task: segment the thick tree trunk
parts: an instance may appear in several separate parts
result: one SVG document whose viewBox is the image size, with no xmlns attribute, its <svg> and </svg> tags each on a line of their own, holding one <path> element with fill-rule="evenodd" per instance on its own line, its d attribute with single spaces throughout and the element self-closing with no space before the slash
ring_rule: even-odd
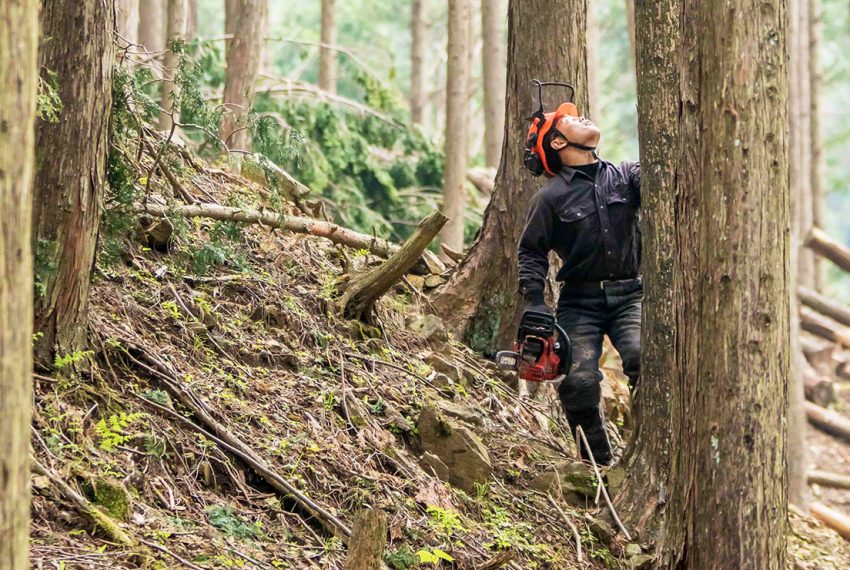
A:
<svg viewBox="0 0 850 570">
<path fill-rule="evenodd" d="M 825 227 L 826 219 L 825 155 L 823 134 L 821 126 L 821 85 L 823 81 L 823 73 L 819 53 L 822 34 L 822 27 L 821 0 L 809 0 L 809 56 L 810 96 L 811 184 L 812 206 L 812 221 L 814 227 Z M 823 259 L 815 257 L 814 262 L 814 286 L 816 290 L 822 292 L 826 290 L 827 280 L 827 265 Z"/>
<path fill-rule="evenodd" d="M 362 509 L 357 515 L 352 531 L 352 536 L 349 542 L 349 551 L 343 570 L 379 570 L 382 566 L 382 561 L 387 539 L 387 515 L 383 511 L 372 509 Z"/>
<path fill-rule="evenodd" d="M 427 100 L 424 79 L 424 64 L 426 53 L 428 25 L 426 0 L 411 0 L 411 72 L 410 103 L 411 119 L 413 123 L 422 126 L 424 122 L 424 113 Z"/>
<path fill-rule="evenodd" d="M 32 343 L 31 336 L 33 275 L 32 271 L 31 230 L 32 189 L 34 162 L 34 133 L 36 88 L 38 73 L 37 63 L 39 2 L 35 0 L 7 0 L 0 8 L 0 126 L 0 205 L 0 474 L 0 570 L 24 570 L 28 567 L 30 492 L 29 454 L 30 442 Z"/>
<path fill-rule="evenodd" d="M 636 52 L 635 29 L 635 0 L 624 0 L 626 8 L 627 20 L 627 28 L 633 64 L 636 64 Z"/>
<path fill-rule="evenodd" d="M 648 238 L 645 276 L 673 271 L 670 294 L 649 283 L 645 299 L 646 315 L 669 314 L 673 317 L 657 330 L 658 317 L 644 325 L 643 346 L 672 363 L 671 371 L 656 377 L 649 372 L 656 362 L 644 356 L 643 382 L 636 395 L 642 405 L 638 437 L 655 440 L 636 444 L 638 450 L 657 447 L 658 454 L 633 453 L 628 464 L 648 473 L 643 496 L 630 491 L 638 512 L 660 520 L 658 568 L 784 569 L 786 505 L 785 442 L 786 384 L 789 371 L 789 214 L 786 131 L 785 17 L 784 4 L 741 0 L 732 4 L 671 0 L 637 4 L 639 106 L 643 149 L 673 133 L 660 161 L 657 154 L 642 156 L 642 173 L 664 175 L 673 209 L 672 223 L 643 232 Z M 672 240 L 672 264 L 658 267 L 658 238 Z M 654 179 L 644 179 L 643 201 L 661 190 Z M 655 208 L 644 203 L 647 224 L 654 223 Z M 665 169 L 666 155 L 678 154 L 673 170 Z M 660 131 L 647 129 L 653 116 L 660 117 Z M 665 99 L 668 83 L 672 83 L 673 101 Z M 642 483 L 629 473 L 632 488 Z M 650 94 L 662 101 L 646 101 Z M 656 466 L 642 469 L 642 461 Z"/>
<path fill-rule="evenodd" d="M 222 121 L 220 136 L 230 149 L 250 150 L 251 138 L 248 129 L 248 113 L 253 105 L 262 48 L 264 41 L 261 31 L 262 25 L 268 6 L 268 0 L 226 0 L 225 29 L 233 37 L 226 42 L 227 73 L 224 94 L 224 101 L 227 111 Z"/>
<path fill-rule="evenodd" d="M 166 26 L 166 8 L 168 0 L 144 0 L 143 5 L 141 0 L 140 3 L 137 38 L 139 43 L 145 46 L 148 52 L 154 52 L 159 51 L 165 48 Z"/>
<path fill-rule="evenodd" d="M 466 206 L 466 191 L 465 187 L 467 166 L 468 144 L 468 117 L 467 107 L 468 99 L 470 0 L 449 0 L 448 8 L 448 30 L 446 100 L 445 157 L 443 199 L 443 213 L 450 219 L 441 232 L 441 242 L 458 252 L 464 249 L 464 213 Z"/>
<path fill-rule="evenodd" d="M 179 62 L 177 53 L 171 47 L 171 43 L 176 41 L 185 40 L 188 11 L 187 0 L 167 0 L 166 37 L 166 43 L 167 49 L 164 56 L 163 66 L 166 76 L 161 84 L 161 94 L 160 105 L 163 110 L 160 115 L 159 128 L 164 131 L 171 129 L 173 122 L 179 122 L 179 94 L 176 78 Z"/>
<path fill-rule="evenodd" d="M 37 168 L 35 180 L 33 208 L 33 239 L 37 285 L 34 330 L 43 334 L 35 340 L 36 361 L 43 366 L 52 366 L 54 354 L 72 353 L 86 345 L 86 314 L 105 184 L 105 169 L 108 150 L 108 129 L 112 99 L 111 90 L 114 50 L 112 38 L 113 0 L 99 0 L 89 2 L 50 2 L 43 4 L 41 18 L 43 36 L 55 39 L 43 44 L 39 60 L 40 68 L 57 73 L 62 109 L 57 123 L 38 121 L 36 127 Z"/>
<path fill-rule="evenodd" d="M 485 161 L 488 166 L 498 169 L 504 135 L 506 72 L 506 48 L 504 28 L 507 12 L 505 0 L 481 0 L 483 81 L 484 93 Z"/>
<path fill-rule="evenodd" d="M 321 0 L 321 41 L 323 45 L 320 49 L 318 85 L 324 91 L 336 93 L 337 83 L 337 69 L 338 53 L 336 48 L 337 40 L 336 9 L 336 0 Z"/>
<path fill-rule="evenodd" d="M 139 26 L 139 0 L 116 0 L 115 9 L 115 28 L 118 34 L 131 44 L 137 42 L 137 34 Z"/>
<path fill-rule="evenodd" d="M 586 0 L 571 0 L 555 6 L 544 0 L 510 0 L 508 12 L 508 60 L 504 144 L 494 192 L 485 212 L 483 224 L 469 252 L 434 302 L 435 308 L 454 332 L 480 351 L 490 351 L 499 346 L 507 346 L 515 334 L 521 303 L 517 293 L 517 247 L 527 214 L 527 206 L 532 196 L 546 182 L 530 175 L 522 166 L 522 155 L 528 124 L 525 119 L 530 113 L 529 83 L 532 79 L 569 80 L 577 86 L 577 104 L 581 110 L 587 109 L 585 33 Z M 551 41 L 540 42 L 545 37 Z"/>
<path fill-rule="evenodd" d="M 583 112 L 593 120 L 599 122 L 601 115 L 600 100 L 601 82 L 599 72 L 599 43 L 601 38 L 597 13 L 599 8 L 598 2 L 588 1 L 587 14 L 587 21 L 586 36 L 587 40 L 588 96 L 589 102 L 588 109 Z"/>
</svg>

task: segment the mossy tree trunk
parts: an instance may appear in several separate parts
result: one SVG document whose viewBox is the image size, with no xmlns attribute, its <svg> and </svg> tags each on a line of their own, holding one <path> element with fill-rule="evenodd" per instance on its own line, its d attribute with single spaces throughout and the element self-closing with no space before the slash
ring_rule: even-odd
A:
<svg viewBox="0 0 850 570">
<path fill-rule="evenodd" d="M 646 287 L 642 383 L 636 396 L 639 426 L 628 464 L 628 476 L 618 501 L 629 524 L 657 543 L 660 568 L 784 569 L 786 520 L 785 419 L 789 362 L 789 281 L 790 217 L 787 160 L 787 92 L 784 1 L 723 3 L 666 0 L 636 3 L 639 111 L 642 159 Z"/>
<path fill-rule="evenodd" d="M 532 79 L 573 82 L 577 87 L 576 102 L 581 110 L 587 109 L 586 0 L 568 0 L 555 5 L 544 0 L 510 0 L 508 11 L 508 56 L 504 143 L 494 192 L 485 212 L 482 226 L 467 255 L 434 301 L 435 308 L 450 329 L 481 352 L 508 345 L 515 334 L 522 303 L 518 296 L 517 249 L 527 214 L 527 206 L 532 196 L 546 181 L 532 177 L 522 166 L 522 156 L 531 106 L 527 86 Z"/>
<path fill-rule="evenodd" d="M 42 36 L 50 39 L 43 43 L 39 59 L 41 71 L 55 73 L 62 107 L 55 122 L 38 120 L 36 126 L 36 150 L 37 154 L 33 209 L 33 241 L 36 265 L 35 331 L 41 334 L 35 343 L 36 361 L 43 366 L 51 366 L 55 353 L 69 353 L 82 349 L 86 343 L 86 317 L 103 197 L 105 189 L 114 51 L 113 42 L 113 0 L 96 0 L 85 2 L 48 2 L 43 4 L 41 14 Z"/>
<path fill-rule="evenodd" d="M 0 7 L 0 570 L 23 570 L 28 568 L 29 489 L 32 346 L 31 339 L 32 307 L 32 261 L 30 237 L 34 156 L 34 133 L 36 88 L 38 73 L 37 63 L 39 2 L 35 0 L 5 0 Z"/>
</svg>

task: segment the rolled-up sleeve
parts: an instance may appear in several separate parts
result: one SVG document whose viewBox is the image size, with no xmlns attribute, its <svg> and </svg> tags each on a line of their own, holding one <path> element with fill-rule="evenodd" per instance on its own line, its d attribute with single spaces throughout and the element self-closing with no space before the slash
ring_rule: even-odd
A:
<svg viewBox="0 0 850 570">
<path fill-rule="evenodd" d="M 546 201 L 543 193 L 539 193 L 533 198 L 525 227 L 519 245 L 518 257 L 519 275 L 519 291 L 525 298 L 530 300 L 541 297 L 544 290 L 549 267 L 548 255 L 551 248 L 552 233 L 555 226 L 555 213 Z"/>
<path fill-rule="evenodd" d="M 626 163 L 626 172 L 627 172 L 630 185 L 639 197 L 640 196 L 641 184 L 641 175 L 640 162 L 631 161 Z"/>
</svg>

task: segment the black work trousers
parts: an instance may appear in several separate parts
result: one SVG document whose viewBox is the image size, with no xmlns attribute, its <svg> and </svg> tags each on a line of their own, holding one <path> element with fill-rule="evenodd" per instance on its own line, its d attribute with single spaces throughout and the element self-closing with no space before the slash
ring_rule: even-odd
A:
<svg viewBox="0 0 850 570">
<path fill-rule="evenodd" d="M 608 465 L 611 461 L 611 446 L 604 426 L 604 412 L 600 405 L 602 374 L 599 367 L 604 335 L 608 335 L 623 360 L 623 367 L 633 389 L 637 386 L 640 373 L 640 338 L 642 295 L 642 284 L 639 279 L 629 282 L 606 282 L 604 286 L 579 288 L 566 284 L 562 287 L 558 304 L 557 319 L 569 338 L 572 346 L 572 364 L 568 374 L 559 387 L 560 400 L 576 442 L 576 427 L 581 426 L 588 440 L 590 451 L 598 464 Z M 581 446 L 582 457 L 587 457 L 588 450 Z"/>
</svg>

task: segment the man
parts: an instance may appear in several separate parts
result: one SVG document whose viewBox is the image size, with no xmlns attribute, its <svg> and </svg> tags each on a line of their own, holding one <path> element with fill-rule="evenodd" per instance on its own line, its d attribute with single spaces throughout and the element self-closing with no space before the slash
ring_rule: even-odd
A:
<svg viewBox="0 0 850 570">
<path fill-rule="evenodd" d="M 530 136 L 528 152 L 537 155 L 551 181 L 534 196 L 519 247 L 519 272 L 520 292 L 529 304 L 527 310 L 551 312 L 544 302 L 544 286 L 549 267 L 548 254 L 554 250 L 564 263 L 556 278 L 562 283 L 557 309 L 557 319 L 572 344 L 572 366 L 558 389 L 561 402 L 574 436 L 579 425 L 588 439 L 590 450 L 580 448 L 583 458 L 592 453 L 597 464 L 610 465 L 612 457 L 600 402 L 602 375 L 598 366 L 606 333 L 622 357 L 624 370 L 633 388 L 638 385 L 639 369 L 642 284 L 640 273 L 641 246 L 638 219 L 640 204 L 640 170 L 638 162 L 624 162 L 618 165 L 598 159 L 595 152 L 600 136 L 600 129 L 589 120 L 580 116 L 573 105 L 566 104 L 533 125 L 534 137 Z"/>
</svg>

